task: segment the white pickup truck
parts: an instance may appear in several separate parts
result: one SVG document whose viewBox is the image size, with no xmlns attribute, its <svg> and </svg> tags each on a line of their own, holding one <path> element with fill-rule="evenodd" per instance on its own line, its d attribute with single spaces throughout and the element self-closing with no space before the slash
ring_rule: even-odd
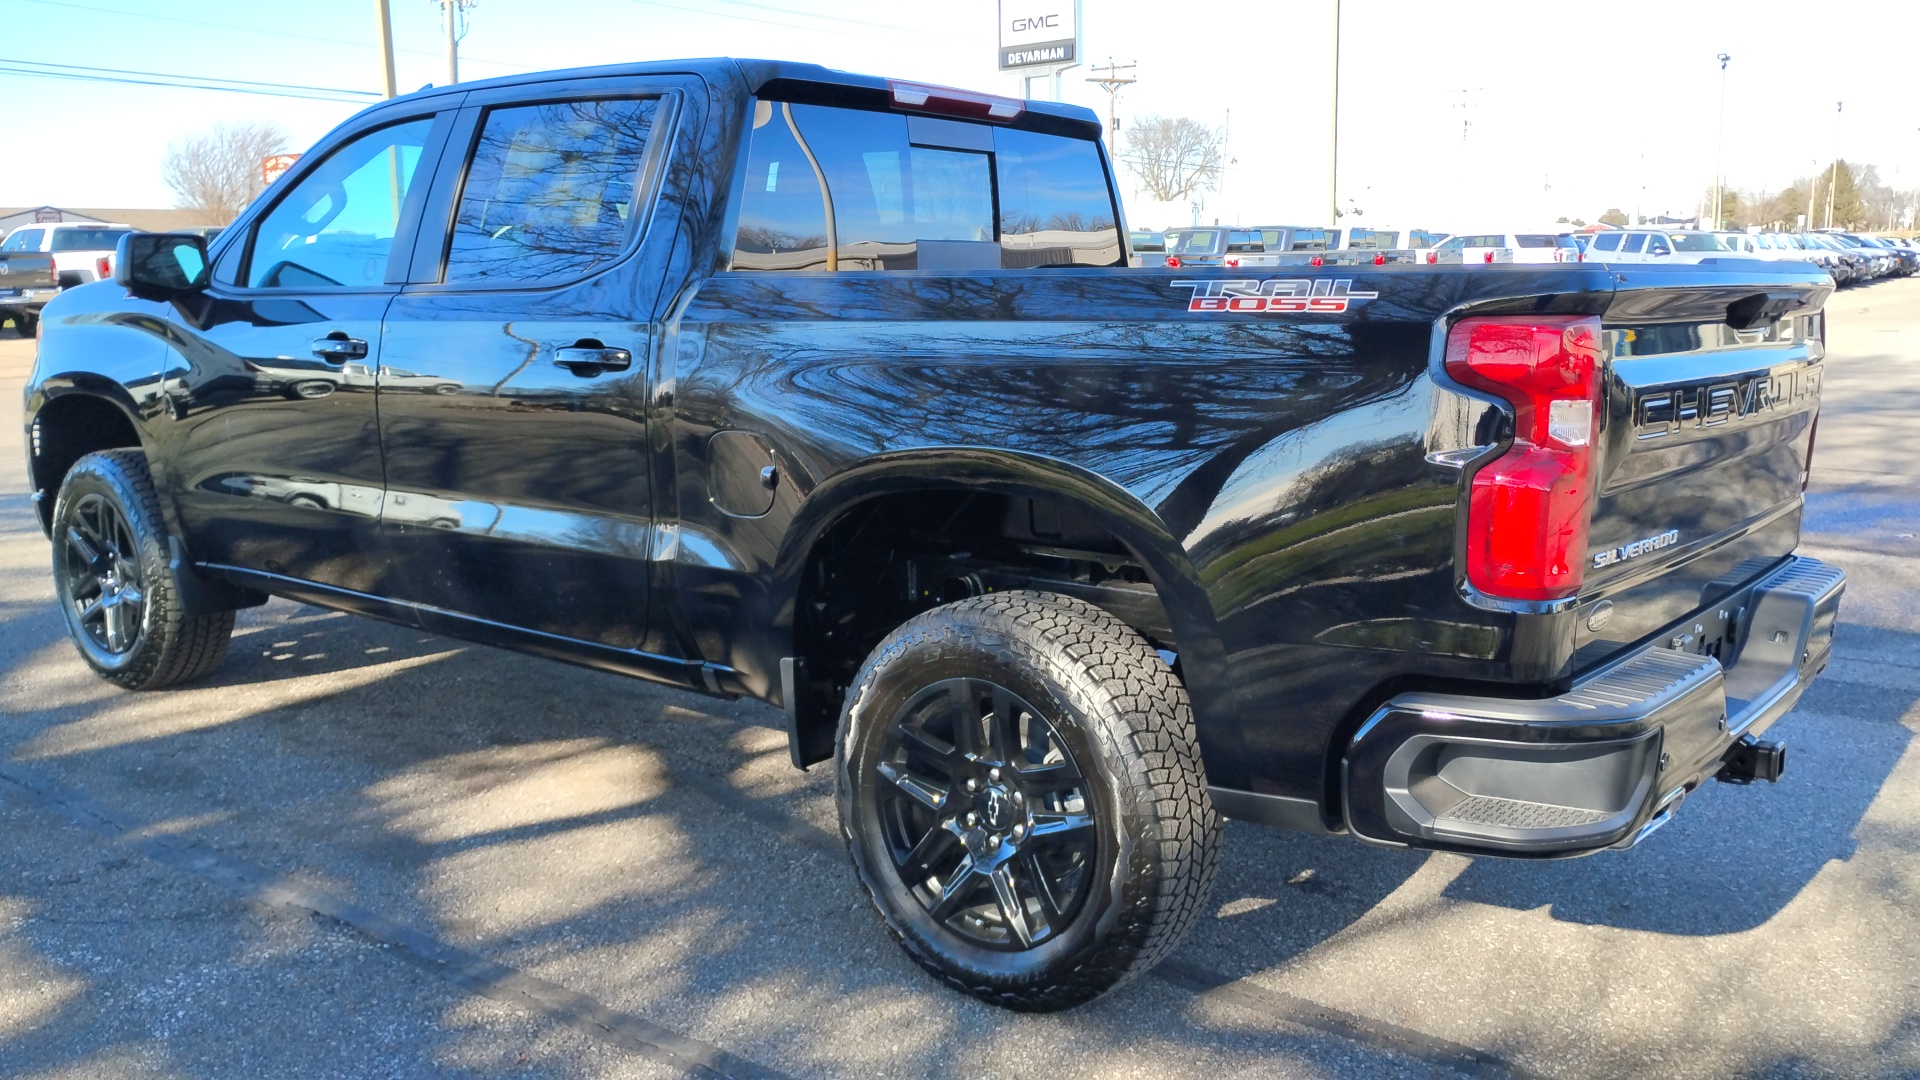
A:
<svg viewBox="0 0 1920 1080">
<path fill-rule="evenodd" d="M 0 319 L 11 319 L 21 337 L 35 336 L 40 308 L 62 289 L 112 277 L 115 254 L 120 237 L 134 230 L 126 224 L 61 222 L 21 225 L 12 230 L 0 244 Z"/>
</svg>

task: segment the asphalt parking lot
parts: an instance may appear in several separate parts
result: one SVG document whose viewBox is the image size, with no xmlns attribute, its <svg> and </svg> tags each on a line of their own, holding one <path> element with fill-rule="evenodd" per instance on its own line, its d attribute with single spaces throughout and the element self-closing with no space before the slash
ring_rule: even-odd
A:
<svg viewBox="0 0 1920 1080">
<path fill-rule="evenodd" d="M 1168 965 L 1088 1008 L 1047 1016 L 1011 1015 L 941 989 L 892 945 L 861 895 L 837 838 L 826 771 L 793 772 L 773 710 L 727 704 L 280 601 L 244 614 L 226 665 L 191 688 L 133 696 L 94 679 L 66 643 L 26 491 L 17 411 L 33 345 L 0 330 L 0 925 L 0 1077 L 755 1076 L 1130 1077 L 1415 1076 L 1882 1076 L 1920 1073 L 1920 563 L 1920 279 L 1840 292 L 1829 305 L 1829 361 L 1804 550 L 1845 567 L 1851 578 L 1832 667 L 1774 732 L 1793 748 L 1781 785 L 1708 789 L 1638 851 L 1547 865 L 1376 850 L 1351 842 L 1230 825 L 1214 909 Z"/>
</svg>

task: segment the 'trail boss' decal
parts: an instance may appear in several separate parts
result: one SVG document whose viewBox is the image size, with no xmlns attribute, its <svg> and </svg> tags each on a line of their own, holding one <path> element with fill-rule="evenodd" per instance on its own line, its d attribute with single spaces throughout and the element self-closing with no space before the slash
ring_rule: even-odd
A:
<svg viewBox="0 0 1920 1080">
<path fill-rule="evenodd" d="M 1192 289 L 1189 312 L 1275 313 L 1341 313 L 1360 303 L 1378 296 L 1377 292 L 1352 290 L 1352 279 L 1301 279 L 1230 280 L 1224 279 L 1177 280 L 1170 283 L 1172 287 Z"/>
</svg>

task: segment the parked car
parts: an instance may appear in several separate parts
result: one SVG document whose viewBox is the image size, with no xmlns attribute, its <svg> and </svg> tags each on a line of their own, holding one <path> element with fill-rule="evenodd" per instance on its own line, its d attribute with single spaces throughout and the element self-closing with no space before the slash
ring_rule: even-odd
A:
<svg viewBox="0 0 1920 1080">
<path fill-rule="evenodd" d="M 1434 247 L 1449 237 L 1448 233 L 1423 229 L 1356 227 L 1345 230 L 1345 235 L 1339 245 L 1341 250 L 1391 250 L 1423 252 Z"/>
<path fill-rule="evenodd" d="M 1830 234 L 1818 232 L 1808 232 L 1798 235 L 1810 250 L 1830 253 L 1832 263 L 1842 271 L 1834 276 L 1839 285 L 1850 285 L 1869 280 L 1878 275 L 1874 259 L 1842 243 Z"/>
<path fill-rule="evenodd" d="M 114 250 L 119 238 L 132 230 L 127 225 L 59 222 L 22 225 L 11 231 L 0 245 L 0 307 L 0 318 L 11 318 L 22 337 L 34 337 L 39 313 L 45 302 L 62 289 L 107 278 L 112 276 Z"/>
<path fill-rule="evenodd" d="M 1581 262 L 1581 251 L 1571 234 L 1543 232 L 1513 233 L 1462 232 L 1455 234 L 1434 246 L 1434 251 L 1441 254 L 1456 253 L 1468 263 L 1478 259 L 1497 262 L 1500 252 L 1510 252 L 1512 262 L 1525 264 Z"/>
<path fill-rule="evenodd" d="M 1692 230 L 1653 230 L 1633 229 L 1595 235 L 1590 251 L 1590 258 L 1609 263 L 1640 263 L 1644 262 L 1697 263 L 1709 259 L 1734 257 L 1715 233 Z"/>
<path fill-rule="evenodd" d="M 768 61 L 691 60 L 536 73 L 425 90 L 371 106 L 328 135 L 210 246 L 195 234 L 124 236 L 114 283 L 71 288 L 50 301 L 25 400 L 33 506 L 53 543 L 54 589 L 75 649 L 108 682 L 143 691 L 208 675 L 226 650 L 237 610 L 277 595 L 781 710 L 794 765 L 827 764 L 853 865 L 888 933 L 943 983 L 1007 1008 L 1056 1009 L 1088 1001 L 1157 963 L 1210 908 L 1223 817 L 1473 856 L 1560 857 L 1636 845 L 1710 780 L 1778 779 L 1785 751 L 1762 738 L 1828 662 L 1844 575 L 1795 551 L 1822 379 L 1827 276 L 1791 262 L 1629 275 L 1581 264 L 1129 270 L 1099 118 L 1092 111 Z M 436 374 L 454 393 L 353 386 L 313 399 L 261 390 L 254 370 L 287 359 Z"/>
</svg>

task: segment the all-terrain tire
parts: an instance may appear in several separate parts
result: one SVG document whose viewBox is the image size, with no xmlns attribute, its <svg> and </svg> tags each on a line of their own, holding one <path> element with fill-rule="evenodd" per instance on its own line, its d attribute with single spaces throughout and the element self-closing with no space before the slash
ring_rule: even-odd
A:
<svg viewBox="0 0 1920 1080">
<path fill-rule="evenodd" d="M 952 987 L 1002 1007 L 1026 1011 L 1058 1010 L 1088 1002 L 1151 968 L 1175 947 L 1203 911 L 1217 871 L 1221 826 L 1208 795 L 1188 694 L 1168 666 L 1141 635 L 1102 608 L 1077 599 L 1042 592 L 1016 591 L 974 597 L 934 609 L 909 620 L 874 649 L 854 680 L 839 722 L 835 782 L 842 827 L 856 869 L 887 929 L 917 963 Z M 1042 715 L 1077 762 L 1088 809 L 1099 841 L 1077 915 L 1044 942 L 1016 948 L 1012 931 L 998 949 L 986 947 L 932 914 L 925 880 L 916 886 L 900 867 L 899 844 L 888 831 L 889 795 L 881 763 L 900 751 L 899 725 L 917 700 L 952 684 L 1000 689 Z M 955 777 L 945 799 L 981 799 Z M 956 808 L 947 819 L 955 830 L 971 822 Z M 976 873 L 996 855 L 964 864 Z M 991 732 L 997 710 L 991 708 L 983 721 Z M 1017 724 L 1036 723 L 1024 713 Z"/>
<path fill-rule="evenodd" d="M 194 680 L 214 671 L 226 654 L 235 619 L 232 610 L 190 616 L 182 610 L 180 586 L 171 563 L 169 536 L 145 456 L 140 451 L 123 449 L 90 453 L 76 462 L 63 481 L 53 517 L 53 562 L 56 591 L 72 640 L 85 660 L 104 679 L 129 690 L 151 690 Z M 103 499 L 123 519 L 130 542 L 122 554 L 128 580 L 136 581 L 142 597 L 130 645 L 117 651 L 99 640 L 82 613 L 88 604 L 75 582 L 77 559 L 68 536 L 76 524 L 76 508 L 98 507 Z"/>
</svg>

